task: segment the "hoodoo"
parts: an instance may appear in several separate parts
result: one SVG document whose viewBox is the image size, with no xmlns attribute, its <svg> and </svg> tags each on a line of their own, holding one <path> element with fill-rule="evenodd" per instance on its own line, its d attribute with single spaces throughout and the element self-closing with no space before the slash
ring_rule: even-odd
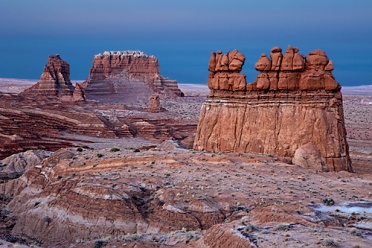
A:
<svg viewBox="0 0 372 248">
<path fill-rule="evenodd" d="M 176 80 L 171 80 L 160 75 L 160 72 L 158 59 L 153 56 L 147 56 L 144 52 L 138 51 L 109 52 L 105 52 L 94 56 L 93 64 L 91 68 L 89 78 L 84 82 L 85 91 L 88 97 L 99 99 L 100 96 L 104 98 L 110 94 L 111 98 L 113 94 L 120 94 L 124 96 L 129 103 L 136 102 L 140 100 L 147 101 L 153 93 L 170 94 L 174 94 L 178 96 L 182 96 L 182 93 L 178 87 Z M 133 98 L 134 94 L 137 98 Z"/>
<path fill-rule="evenodd" d="M 57 97 L 62 99 L 65 98 L 68 100 L 70 100 L 73 94 L 74 88 L 70 80 L 70 68 L 69 64 L 65 61 L 61 59 L 60 55 L 50 55 L 48 58 L 48 62 L 45 66 L 39 82 L 31 87 L 27 89 L 20 94 L 26 97 L 36 98 L 43 97 Z"/>
<path fill-rule="evenodd" d="M 341 88 L 332 75 L 333 64 L 324 51 L 318 50 L 310 52 L 308 56 L 299 54 L 299 49 L 289 47 L 283 56 L 281 48 L 275 47 L 271 50 L 270 59 L 266 54 L 262 54 L 255 66 L 259 73 L 255 82 L 246 85 L 245 75 L 239 73 L 246 57 L 235 50 L 226 54 L 220 52 L 212 53 L 209 65 L 209 74 L 208 85 L 211 91 L 202 107 L 194 145 L 194 150 L 216 152 L 253 152 L 278 155 L 292 158 L 292 162 L 300 166 L 313 168 L 323 171 L 352 171 L 346 135 Z"/>
</svg>

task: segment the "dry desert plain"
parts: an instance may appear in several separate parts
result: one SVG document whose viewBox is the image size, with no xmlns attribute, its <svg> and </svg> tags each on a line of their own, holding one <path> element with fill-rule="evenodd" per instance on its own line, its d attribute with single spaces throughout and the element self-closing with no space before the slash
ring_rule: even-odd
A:
<svg viewBox="0 0 372 248">
<path fill-rule="evenodd" d="M 45 247 L 356 247 L 372 247 L 372 86 L 343 87 L 345 120 L 354 172 L 322 172 L 302 168 L 291 164 L 287 159 L 275 156 L 252 153 L 241 153 L 233 154 L 198 152 L 184 148 L 174 141 L 170 140 L 161 143 L 138 138 L 106 139 L 80 137 L 75 145 L 85 148 L 63 148 L 53 153 L 42 151 L 31 151 L 2 160 L 2 165 L 22 160 L 26 162 L 27 170 L 20 178 L 0 183 L 2 202 L 0 233 L 3 245 Z M 186 97 L 181 100 L 162 101 L 162 107 L 177 117 L 197 122 L 200 108 L 209 90 L 203 85 L 180 85 Z M 0 92 L 17 93 L 36 82 L 25 80 L 0 79 Z"/>
</svg>

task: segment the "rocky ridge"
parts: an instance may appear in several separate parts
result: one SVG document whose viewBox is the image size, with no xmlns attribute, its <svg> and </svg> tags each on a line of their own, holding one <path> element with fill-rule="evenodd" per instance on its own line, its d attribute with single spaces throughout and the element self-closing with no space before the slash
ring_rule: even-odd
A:
<svg viewBox="0 0 372 248">
<path fill-rule="evenodd" d="M 368 187 L 371 176 L 344 172 L 336 173 L 320 173 L 283 162 L 280 157 L 251 153 L 237 154 L 217 154 L 202 152 L 192 152 L 181 148 L 172 141 L 166 141 L 155 149 L 145 150 L 136 150 L 117 147 L 107 147 L 103 149 L 61 149 L 28 170 L 19 178 L 0 184 L 0 193 L 6 206 L 0 228 L 0 234 L 6 231 L 13 240 L 22 239 L 27 243 L 44 247 L 64 247 L 74 245 L 78 247 L 91 247 L 96 244 L 105 244 L 110 246 L 139 247 L 225 247 L 232 244 L 236 247 L 268 247 L 281 244 L 285 247 L 311 246 L 316 247 L 332 242 L 342 247 L 351 247 L 358 244 L 362 247 L 368 247 L 372 230 L 369 226 L 372 220 L 370 211 L 371 197 Z"/>
<path fill-rule="evenodd" d="M 211 91 L 202 107 L 194 145 L 194 149 L 216 152 L 256 152 L 293 158 L 293 162 L 306 167 L 310 166 L 322 171 L 352 171 L 344 122 L 341 88 L 332 75 L 333 63 L 329 60 L 324 51 L 318 50 L 310 52 L 308 57 L 299 54 L 297 49 L 289 46 L 285 54 L 281 55 L 281 49 L 277 47 L 272 49 L 271 60 L 263 53 L 254 67 L 260 72 L 255 83 L 245 84 L 245 77 L 235 73 L 240 72 L 244 60 L 239 60 L 239 67 L 230 66 L 237 51 L 225 55 L 212 53 L 209 65 L 210 75 L 208 81 L 208 85 Z M 312 154 L 311 161 L 307 162 L 308 154 Z"/>
<path fill-rule="evenodd" d="M 134 138 L 141 137 L 154 142 L 160 142 L 171 137 L 180 140 L 192 135 L 196 130 L 197 120 L 184 120 L 180 114 L 173 111 L 168 111 L 157 113 L 151 113 L 145 108 L 130 108 L 120 105 L 110 105 L 93 102 L 87 102 L 83 104 L 76 102 L 66 102 L 62 103 L 58 101 L 38 101 L 26 100 L 16 96 L 2 95 L 0 102 L 0 136 L 3 142 L 0 145 L 0 159 L 15 153 L 32 149 L 46 149 L 55 150 L 59 148 L 78 145 L 89 145 L 91 139 L 103 139 Z M 80 136 L 86 137 L 83 140 Z"/>
</svg>

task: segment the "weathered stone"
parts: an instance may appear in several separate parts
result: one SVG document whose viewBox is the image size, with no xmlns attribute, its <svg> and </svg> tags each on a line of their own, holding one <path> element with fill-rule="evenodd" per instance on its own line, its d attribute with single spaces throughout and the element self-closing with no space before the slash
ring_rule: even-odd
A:
<svg viewBox="0 0 372 248">
<path fill-rule="evenodd" d="M 278 47 L 273 47 L 275 48 L 272 48 L 270 56 L 272 60 L 272 65 L 271 70 L 277 71 L 280 70 L 283 56 L 282 53 L 282 49 Z"/>
<path fill-rule="evenodd" d="M 212 90 L 217 89 L 221 90 L 242 91 L 246 91 L 246 78 L 244 74 L 239 74 L 245 61 L 245 56 L 236 50 L 223 55 L 221 51 L 217 51 L 216 53 L 212 53 L 208 67 L 211 72 L 208 77 L 208 87 Z M 214 63 L 216 63 L 216 67 L 214 69 Z"/>
<path fill-rule="evenodd" d="M 343 115 L 342 98 L 339 85 L 330 71 L 324 71 L 329 61 L 324 51 L 318 50 L 311 52 L 304 65 L 304 57 L 299 54 L 299 50 L 289 47 L 282 62 L 281 71 L 277 68 L 280 58 L 280 48 L 273 48 L 271 57 L 277 59 L 271 66 L 271 70 L 267 71 L 268 63 L 263 55 L 255 67 L 260 70 L 256 82 L 237 89 L 231 74 L 224 72 L 210 74 L 208 84 L 212 90 L 202 107 L 197 131 L 194 144 L 194 149 L 212 152 L 254 152 L 279 155 L 285 157 L 296 157 L 293 161 L 300 161 L 300 157 L 308 152 L 316 163 L 315 167 L 325 171 L 352 170 L 349 154 Z"/>
<path fill-rule="evenodd" d="M 159 95 L 160 94 L 154 93 L 150 98 L 147 110 L 150 112 L 156 113 L 161 112 L 160 98 Z"/>
<path fill-rule="evenodd" d="M 333 71 L 334 69 L 333 63 L 332 60 L 329 60 L 329 61 L 325 68 L 323 69 L 326 71 Z"/>
<path fill-rule="evenodd" d="M 116 94 L 126 95 L 129 102 L 132 98 L 132 104 L 136 101 L 148 101 L 152 93 L 156 92 L 164 95 L 169 95 L 169 93 L 173 93 L 178 96 L 183 96 L 183 94 L 178 87 L 176 80 L 171 80 L 160 75 L 160 72 L 158 59 L 153 56 L 149 56 L 140 51 L 125 51 L 121 52 L 106 52 L 94 56 L 93 64 L 90 73 L 89 78 L 83 83 L 85 92 L 88 98 Z M 141 88 L 140 92 L 134 89 L 136 85 Z M 135 91 L 137 93 L 136 98 L 131 97 Z"/>
<path fill-rule="evenodd" d="M 327 65 L 329 61 L 327 56 L 325 52 L 321 50 L 315 50 L 311 52 L 310 52 L 306 59 L 306 70 L 324 71 L 325 70 L 325 66 Z"/>
<path fill-rule="evenodd" d="M 270 71 L 271 69 L 271 62 L 269 58 L 268 58 L 266 54 L 263 53 L 255 65 L 255 69 L 259 71 Z"/>
<path fill-rule="evenodd" d="M 53 98 L 66 98 L 66 100 L 70 100 L 73 93 L 74 88 L 70 80 L 70 69 L 69 65 L 66 61 L 62 60 L 59 55 L 50 55 L 48 58 L 48 62 L 45 66 L 39 82 L 31 87 L 22 92 L 21 95 L 28 98 L 42 98 L 46 97 Z"/>
<path fill-rule="evenodd" d="M 261 72 L 263 73 L 260 73 L 257 77 L 257 87 L 258 89 L 262 89 L 264 90 L 269 89 L 270 85 L 270 82 L 269 77 L 267 73 Z"/>
<path fill-rule="evenodd" d="M 75 90 L 74 89 L 72 100 L 76 102 L 85 102 L 86 100 L 84 90 L 82 86 L 78 83 L 76 83 Z"/>
<path fill-rule="evenodd" d="M 214 72 L 216 67 L 216 53 L 214 52 L 212 52 L 210 57 L 209 66 L 208 64 L 208 69 L 210 72 Z"/>
<path fill-rule="evenodd" d="M 308 143 L 308 144 L 303 145 L 296 149 L 296 150 L 293 157 L 292 162 L 294 164 L 304 168 L 314 169 L 320 171 L 329 171 L 329 169 L 327 168 L 325 159 L 322 156 L 320 152 L 312 143 Z"/>
<path fill-rule="evenodd" d="M 305 69 L 305 65 L 304 58 L 300 53 L 299 55 L 299 50 L 298 48 L 294 48 L 294 53 L 295 51 L 293 59 L 293 70 L 300 71 L 304 70 Z"/>
<path fill-rule="evenodd" d="M 291 46 L 288 46 L 288 47 L 285 54 L 284 55 L 282 60 L 281 69 L 283 71 L 291 71 L 293 70 L 293 66 L 294 50 Z"/>
</svg>

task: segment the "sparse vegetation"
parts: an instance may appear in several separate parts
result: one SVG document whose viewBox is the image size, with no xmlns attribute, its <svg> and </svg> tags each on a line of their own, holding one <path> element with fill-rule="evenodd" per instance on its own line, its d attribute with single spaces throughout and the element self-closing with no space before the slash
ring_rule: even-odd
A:
<svg viewBox="0 0 372 248">
<path fill-rule="evenodd" d="M 105 155 L 98 153 L 97 156 L 99 158 L 103 157 Z"/>
<path fill-rule="evenodd" d="M 233 211 L 234 212 L 244 211 L 248 213 L 250 212 L 250 209 L 248 207 L 242 206 L 236 206 Z"/>
<path fill-rule="evenodd" d="M 326 198 L 322 199 L 322 202 L 327 206 L 333 206 L 335 203 L 333 199 L 331 198 Z"/>
<path fill-rule="evenodd" d="M 107 241 L 99 240 L 95 242 L 94 247 L 95 248 L 99 248 L 104 247 L 107 243 Z"/>
<path fill-rule="evenodd" d="M 117 152 L 121 150 L 118 148 L 111 148 L 110 151 L 113 152 Z"/>
<path fill-rule="evenodd" d="M 43 218 L 44 222 L 50 223 L 51 222 L 51 218 L 48 216 L 46 216 Z"/>
<path fill-rule="evenodd" d="M 355 229 L 352 230 L 351 233 L 353 235 L 361 237 L 363 236 L 361 231 L 355 228 Z"/>
<path fill-rule="evenodd" d="M 76 151 L 81 152 L 83 151 L 83 148 L 80 147 L 76 149 Z"/>
<path fill-rule="evenodd" d="M 276 231 L 289 231 L 291 227 L 290 224 L 280 224 L 273 229 Z"/>
<path fill-rule="evenodd" d="M 322 243 L 323 246 L 332 247 L 337 247 L 338 245 L 338 244 L 335 240 L 331 239 L 325 239 Z"/>
</svg>

